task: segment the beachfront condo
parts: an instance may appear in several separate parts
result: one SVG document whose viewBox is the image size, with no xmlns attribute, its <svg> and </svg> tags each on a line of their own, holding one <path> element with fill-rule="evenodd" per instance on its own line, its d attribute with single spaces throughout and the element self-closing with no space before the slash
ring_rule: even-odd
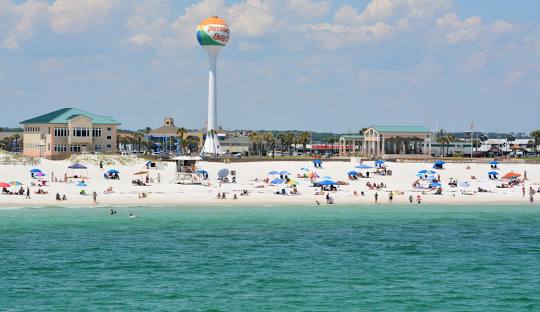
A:
<svg viewBox="0 0 540 312">
<path fill-rule="evenodd" d="M 71 154 L 93 152 L 114 153 L 117 151 L 117 126 L 121 124 L 109 116 L 100 116 L 75 108 L 63 108 L 52 112 L 20 122 L 24 128 L 23 137 L 23 155 L 30 157 L 42 157 L 50 159 L 63 159 L 69 157 Z"/>
</svg>

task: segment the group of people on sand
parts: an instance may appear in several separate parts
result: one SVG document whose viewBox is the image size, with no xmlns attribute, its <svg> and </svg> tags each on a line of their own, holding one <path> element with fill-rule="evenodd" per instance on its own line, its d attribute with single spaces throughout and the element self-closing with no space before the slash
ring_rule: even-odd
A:
<svg viewBox="0 0 540 312">
<path fill-rule="evenodd" d="M 65 194 L 61 196 L 59 193 L 56 193 L 56 200 L 59 201 L 63 201 L 67 200 L 67 196 Z"/>
<path fill-rule="evenodd" d="M 22 186 L 18 191 L 13 192 L 4 187 L 3 189 L 2 187 L 2 194 L 7 195 L 23 195 L 25 194 L 25 190 Z"/>
</svg>

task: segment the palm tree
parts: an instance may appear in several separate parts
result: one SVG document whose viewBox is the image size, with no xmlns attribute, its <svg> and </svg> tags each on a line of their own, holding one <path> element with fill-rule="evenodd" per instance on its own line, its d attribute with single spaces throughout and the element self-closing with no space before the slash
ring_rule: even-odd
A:
<svg viewBox="0 0 540 312">
<path fill-rule="evenodd" d="M 311 141 L 311 135 L 307 132 L 303 132 L 299 134 L 298 139 L 298 143 L 302 145 L 304 153 L 305 153 L 307 144 L 309 144 Z"/>
<path fill-rule="evenodd" d="M 197 152 L 200 141 L 200 138 L 197 136 L 193 136 L 189 135 L 191 136 L 187 136 L 185 140 L 182 140 L 186 142 L 186 145 L 191 153 L 193 153 Z"/>
<path fill-rule="evenodd" d="M 283 139 L 283 143 L 287 146 L 287 150 L 290 154 L 291 149 L 291 145 L 294 143 L 294 139 L 295 139 L 294 133 L 290 132 L 286 132 L 283 136 L 282 141 Z"/>
<path fill-rule="evenodd" d="M 19 147 L 20 143 L 21 135 L 17 133 L 13 135 L 13 137 L 15 141 L 15 151 L 19 151 L 20 149 L 20 145 Z"/>
<path fill-rule="evenodd" d="M 184 151 L 185 144 L 184 141 L 184 136 L 187 132 L 187 129 L 183 128 L 185 127 L 182 127 L 178 128 L 176 133 L 177 135 L 180 139 L 180 150 L 182 154 Z"/>
<path fill-rule="evenodd" d="M 274 158 L 276 141 L 275 137 L 274 137 L 272 132 L 266 132 L 262 134 L 262 139 L 265 143 L 265 147 L 266 153 L 267 155 L 270 149 L 272 152 L 272 158 Z"/>
<path fill-rule="evenodd" d="M 251 132 L 249 135 L 250 140 L 251 140 L 253 147 L 253 149 L 256 155 L 260 156 L 261 152 L 261 146 L 260 146 L 263 140 L 261 135 L 259 133 L 255 132 Z"/>
<path fill-rule="evenodd" d="M 142 142 L 143 144 L 144 138 L 144 133 L 141 131 L 136 131 L 134 134 L 134 138 L 137 144 L 139 154 L 141 152 Z"/>
<path fill-rule="evenodd" d="M 539 152 L 537 148 L 540 143 L 540 129 L 538 130 L 532 131 L 530 134 L 531 138 L 532 136 L 534 140 L 534 147 L 535 153 Z"/>
</svg>

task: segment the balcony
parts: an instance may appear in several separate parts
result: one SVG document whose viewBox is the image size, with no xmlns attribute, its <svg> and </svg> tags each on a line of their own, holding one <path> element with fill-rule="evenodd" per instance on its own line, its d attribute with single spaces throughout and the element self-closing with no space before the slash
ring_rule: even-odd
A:
<svg viewBox="0 0 540 312">
<path fill-rule="evenodd" d="M 91 136 L 87 137 L 79 137 L 70 135 L 68 138 L 68 144 L 72 145 L 75 144 L 92 144 L 93 141 Z"/>
</svg>

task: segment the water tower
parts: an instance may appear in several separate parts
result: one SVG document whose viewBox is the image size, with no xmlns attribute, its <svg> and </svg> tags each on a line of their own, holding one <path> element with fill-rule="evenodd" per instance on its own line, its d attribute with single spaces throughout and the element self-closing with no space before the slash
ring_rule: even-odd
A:
<svg viewBox="0 0 540 312">
<path fill-rule="evenodd" d="M 208 105 L 207 134 L 203 149 L 201 155 L 217 155 L 221 153 L 220 144 L 217 135 L 217 92 L 216 73 L 217 57 L 220 51 L 228 42 L 230 34 L 228 26 L 223 19 L 214 16 L 204 20 L 198 27 L 197 32 L 197 39 L 200 45 L 207 51 L 209 58 L 209 82 Z"/>
</svg>

